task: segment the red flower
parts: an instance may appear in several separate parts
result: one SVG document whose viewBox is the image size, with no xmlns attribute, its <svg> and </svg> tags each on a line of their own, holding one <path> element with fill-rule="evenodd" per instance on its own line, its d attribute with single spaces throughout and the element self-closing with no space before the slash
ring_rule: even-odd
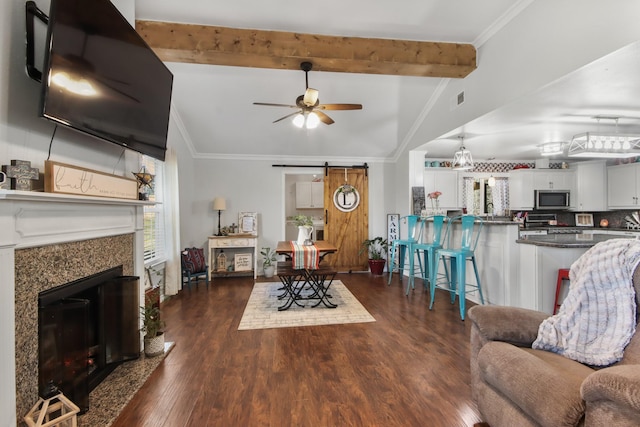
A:
<svg viewBox="0 0 640 427">
<path fill-rule="evenodd" d="M 438 199 L 438 198 L 442 193 L 439 191 L 435 191 L 433 192 L 428 194 L 427 197 L 430 199 Z"/>
</svg>

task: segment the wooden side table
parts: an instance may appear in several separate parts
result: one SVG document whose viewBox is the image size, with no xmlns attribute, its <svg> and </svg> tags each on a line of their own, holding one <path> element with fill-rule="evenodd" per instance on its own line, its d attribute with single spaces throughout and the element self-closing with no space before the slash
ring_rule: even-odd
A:
<svg viewBox="0 0 640 427">
<path fill-rule="evenodd" d="M 257 249 L 258 239 L 258 235 L 244 234 L 235 234 L 237 235 L 219 236 L 209 236 L 208 241 L 208 254 L 209 278 L 212 282 L 214 276 L 222 277 L 227 276 L 253 274 L 255 280 L 257 277 L 257 257 L 258 253 Z M 227 270 L 223 271 L 218 271 L 216 263 L 218 255 L 221 250 L 225 250 L 227 263 L 233 265 L 235 254 L 247 254 L 246 249 L 250 249 L 252 257 L 251 264 L 252 269 L 244 271 Z"/>
</svg>

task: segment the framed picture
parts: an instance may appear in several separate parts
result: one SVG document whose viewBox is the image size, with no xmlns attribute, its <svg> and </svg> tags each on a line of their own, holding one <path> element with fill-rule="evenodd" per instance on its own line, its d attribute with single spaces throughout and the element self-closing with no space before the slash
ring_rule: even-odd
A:
<svg viewBox="0 0 640 427">
<path fill-rule="evenodd" d="M 578 213 L 580 214 L 575 214 L 575 220 L 576 226 L 578 226 L 593 227 L 594 225 L 593 215 L 592 214 L 582 213 Z"/>
<path fill-rule="evenodd" d="M 257 212 L 239 212 L 239 227 L 238 234 L 248 234 L 256 236 L 257 234 Z"/>
<path fill-rule="evenodd" d="M 239 271 L 250 271 L 253 269 L 252 258 L 252 253 L 243 253 L 241 254 L 235 254 L 234 259 L 234 271 L 238 272 Z"/>
</svg>

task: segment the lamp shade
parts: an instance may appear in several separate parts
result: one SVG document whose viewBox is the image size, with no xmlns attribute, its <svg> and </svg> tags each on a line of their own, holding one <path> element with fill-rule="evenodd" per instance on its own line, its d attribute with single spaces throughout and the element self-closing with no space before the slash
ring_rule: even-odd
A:
<svg viewBox="0 0 640 427">
<path fill-rule="evenodd" d="M 213 210 L 226 210 L 226 201 L 224 198 L 220 197 L 216 197 L 213 202 Z"/>
</svg>

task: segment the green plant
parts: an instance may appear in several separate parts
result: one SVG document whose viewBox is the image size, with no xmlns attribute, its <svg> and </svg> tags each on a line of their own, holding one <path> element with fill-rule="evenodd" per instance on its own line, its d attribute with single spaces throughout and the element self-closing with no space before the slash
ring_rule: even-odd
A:
<svg viewBox="0 0 640 427">
<path fill-rule="evenodd" d="M 298 226 L 311 226 L 313 225 L 313 221 L 311 217 L 310 216 L 302 215 L 294 215 L 296 216 L 290 217 L 290 220 L 293 220 L 296 224 Z"/>
<path fill-rule="evenodd" d="M 372 239 L 368 239 L 363 241 L 361 245 L 361 248 L 359 253 L 360 255 L 366 251 L 369 259 L 386 259 L 388 248 L 388 241 L 382 237 L 379 236 Z"/>
<path fill-rule="evenodd" d="M 151 299 L 147 298 L 146 297 L 145 304 L 141 309 L 141 313 L 143 317 L 143 325 L 142 330 L 147 338 L 152 338 L 162 333 L 166 323 L 161 318 L 161 312 L 159 307 L 155 305 Z"/>
<path fill-rule="evenodd" d="M 275 251 L 268 247 L 263 247 L 260 253 L 263 257 L 263 267 L 272 266 L 274 262 L 278 261 L 277 260 L 276 255 L 277 255 Z"/>
</svg>

